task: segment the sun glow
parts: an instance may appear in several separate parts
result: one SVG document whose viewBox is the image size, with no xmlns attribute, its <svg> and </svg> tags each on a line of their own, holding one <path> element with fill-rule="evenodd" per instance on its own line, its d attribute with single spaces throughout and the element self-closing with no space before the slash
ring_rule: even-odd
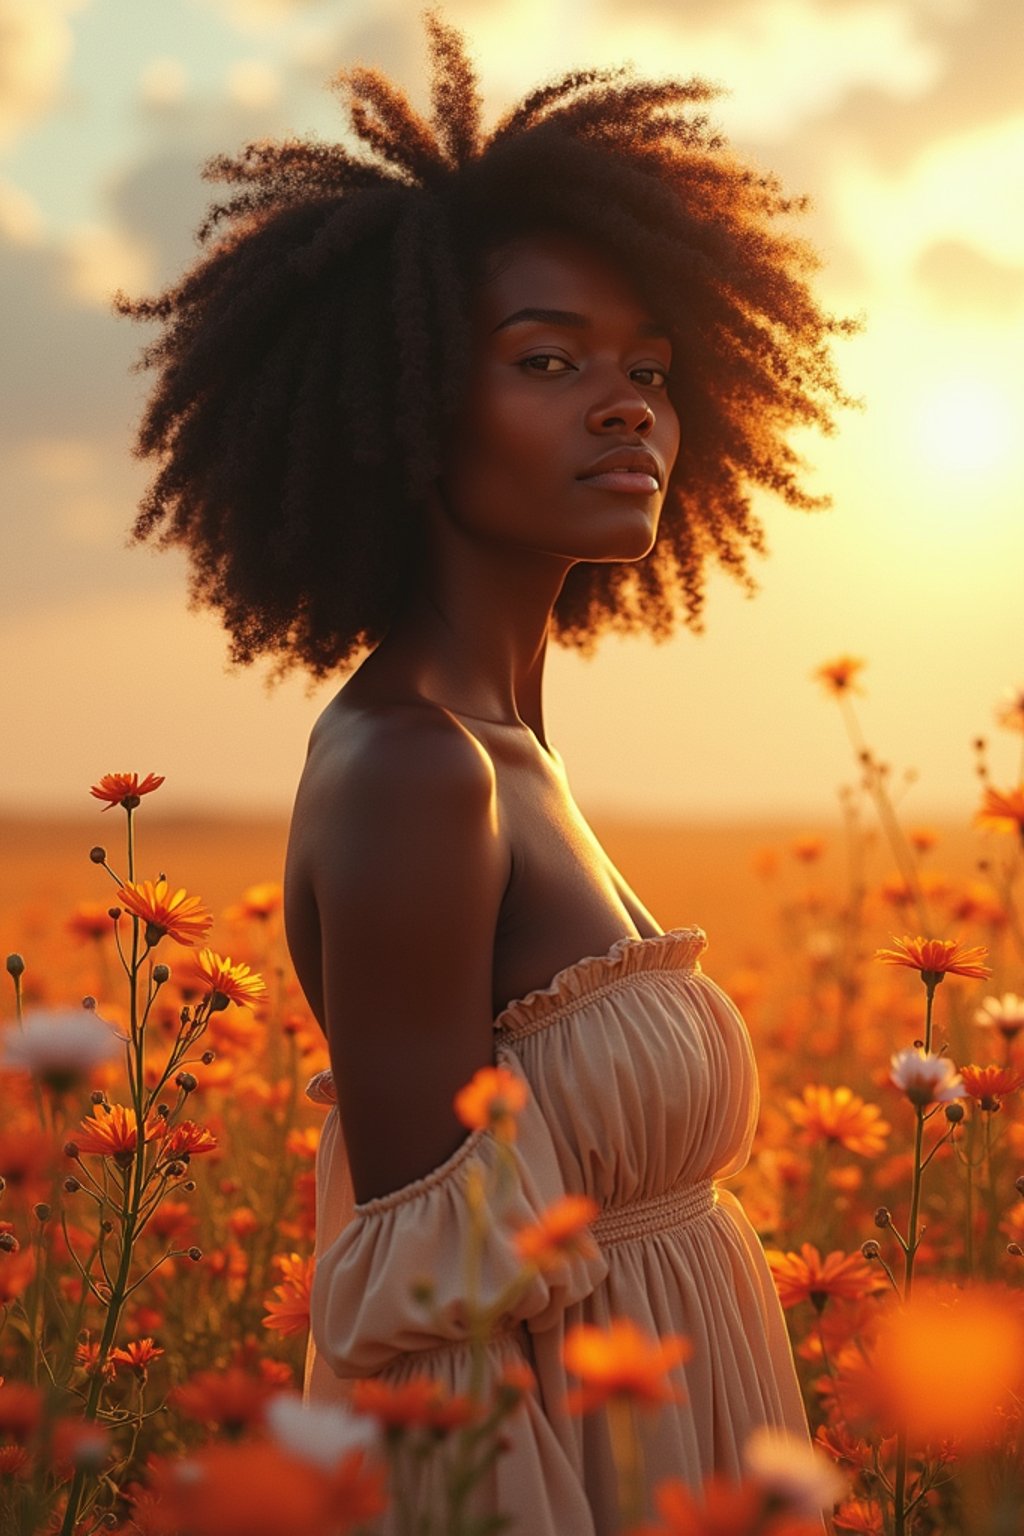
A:
<svg viewBox="0 0 1024 1536">
<path fill-rule="evenodd" d="M 940 470 L 952 472 L 978 472 L 995 469 L 1007 460 L 1014 441 L 1013 416 L 1009 399 L 998 387 L 981 378 L 958 377 L 939 380 L 921 393 L 914 414 L 915 436 L 930 465 Z"/>
</svg>

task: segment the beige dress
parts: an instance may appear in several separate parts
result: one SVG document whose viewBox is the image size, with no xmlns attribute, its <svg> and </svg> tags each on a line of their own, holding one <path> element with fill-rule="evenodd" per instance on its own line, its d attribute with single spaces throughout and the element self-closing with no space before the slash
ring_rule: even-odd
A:
<svg viewBox="0 0 1024 1536">
<path fill-rule="evenodd" d="M 526 1079 L 530 1093 L 515 1146 L 520 1186 L 505 1219 L 511 1227 L 532 1220 L 564 1192 L 586 1193 L 599 1204 L 596 1258 L 573 1257 L 554 1274 L 539 1275 L 490 1349 L 495 1364 L 526 1358 L 535 1372 L 538 1388 L 507 1424 L 509 1444 L 480 1490 L 479 1509 L 512 1515 L 511 1536 L 611 1536 L 619 1530 L 616 1480 L 606 1413 L 568 1416 L 562 1400 L 574 1382 L 561 1361 L 564 1332 L 579 1321 L 601 1325 L 625 1316 L 652 1334 L 682 1333 L 692 1340 L 692 1357 L 673 1374 L 686 1399 L 638 1416 L 648 1495 L 660 1479 L 676 1476 L 696 1487 L 712 1471 L 739 1476 L 744 1442 L 755 1426 L 776 1425 L 806 1436 L 806 1420 L 781 1310 L 758 1238 L 734 1195 L 719 1185 L 747 1161 L 759 1104 L 750 1038 L 734 1005 L 699 966 L 706 938 L 690 927 L 643 939 L 620 939 L 605 956 L 583 959 L 559 973 L 550 985 L 510 1004 L 495 1021 L 496 1060 Z M 463 1255 L 469 1221 L 464 1185 L 473 1163 L 492 1169 L 497 1153 L 491 1133 L 475 1131 L 438 1169 L 389 1195 L 354 1205 L 330 1073 L 321 1073 L 306 1088 L 311 1099 L 330 1104 L 317 1161 L 317 1238 L 305 1396 L 312 1402 L 344 1401 L 349 1380 L 375 1374 L 394 1384 L 426 1371 L 457 1392 L 468 1387 L 470 1355 L 462 1320 Z M 495 1298 L 518 1266 L 510 1243 L 494 1240 L 485 1255 L 482 1295 Z M 429 1319 L 410 1293 L 414 1281 L 433 1279 L 438 1316 Z M 409 1493 L 421 1508 L 432 1499 L 429 1479 Z"/>
</svg>

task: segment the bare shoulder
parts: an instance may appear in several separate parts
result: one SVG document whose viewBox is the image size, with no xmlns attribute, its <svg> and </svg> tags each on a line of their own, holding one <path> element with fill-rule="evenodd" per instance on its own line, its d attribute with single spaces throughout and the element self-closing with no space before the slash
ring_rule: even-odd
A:
<svg viewBox="0 0 1024 1536">
<path fill-rule="evenodd" d="M 485 749 L 456 719 L 433 707 L 390 705 L 324 715 L 315 730 L 295 807 L 286 874 L 286 922 L 296 968 L 326 1028 L 357 1198 L 368 1198 L 421 1176 L 450 1154 L 464 1134 L 451 1110 L 454 1094 L 477 1068 L 492 1061 L 491 1017 L 494 938 L 511 862 L 499 818 L 494 767 Z"/>
</svg>

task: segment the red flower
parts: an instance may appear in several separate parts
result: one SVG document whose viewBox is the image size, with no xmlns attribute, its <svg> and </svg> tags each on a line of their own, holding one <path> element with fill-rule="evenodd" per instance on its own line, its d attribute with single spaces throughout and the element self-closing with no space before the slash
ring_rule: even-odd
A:
<svg viewBox="0 0 1024 1536">
<path fill-rule="evenodd" d="M 157 789 L 164 781 L 164 776 L 150 773 L 140 782 L 137 773 L 111 773 L 103 776 L 97 784 L 92 786 L 90 792 L 95 798 L 108 801 L 104 808 L 104 812 L 119 804 L 124 805 L 126 809 L 134 809 L 139 803 L 140 797 Z"/>
</svg>

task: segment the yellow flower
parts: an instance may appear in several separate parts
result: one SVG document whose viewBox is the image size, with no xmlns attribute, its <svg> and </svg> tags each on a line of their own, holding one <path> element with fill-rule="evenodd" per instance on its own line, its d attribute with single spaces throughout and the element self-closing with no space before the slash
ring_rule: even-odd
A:
<svg viewBox="0 0 1024 1536">
<path fill-rule="evenodd" d="M 230 957 L 223 957 L 204 947 L 193 960 L 191 968 L 192 976 L 202 988 L 205 994 L 218 994 L 240 1006 L 252 1006 L 265 998 L 267 989 L 261 976 L 251 971 L 249 966 L 241 962 L 233 964 Z"/>
<path fill-rule="evenodd" d="M 147 944 L 154 945 L 166 934 L 180 944 L 193 947 L 204 939 L 213 921 L 212 915 L 196 897 L 189 897 L 183 888 L 168 898 L 168 883 L 165 878 L 154 882 L 129 882 L 117 892 L 121 905 L 145 922 Z"/>
<path fill-rule="evenodd" d="M 878 949 L 874 957 L 884 963 L 906 967 L 918 971 L 926 985 L 933 986 L 941 982 L 947 973 L 982 979 L 992 976 L 991 969 L 980 963 L 989 952 L 984 946 L 964 947 L 956 940 L 929 939 L 905 937 L 892 939 L 896 949 Z"/>
<path fill-rule="evenodd" d="M 833 1089 L 823 1085 L 808 1085 L 803 1088 L 802 1099 L 788 1099 L 786 1107 L 791 1117 L 811 1144 L 827 1143 L 840 1146 L 860 1155 L 871 1156 L 884 1150 L 886 1138 L 892 1127 L 883 1119 L 879 1107 L 867 1103 L 849 1088 L 842 1086 Z"/>
<path fill-rule="evenodd" d="M 846 655 L 842 655 L 833 661 L 818 668 L 811 674 L 814 679 L 820 681 L 831 695 L 837 697 L 853 692 L 864 692 L 856 684 L 855 679 L 858 673 L 863 670 L 865 663 L 862 659 Z"/>
</svg>

